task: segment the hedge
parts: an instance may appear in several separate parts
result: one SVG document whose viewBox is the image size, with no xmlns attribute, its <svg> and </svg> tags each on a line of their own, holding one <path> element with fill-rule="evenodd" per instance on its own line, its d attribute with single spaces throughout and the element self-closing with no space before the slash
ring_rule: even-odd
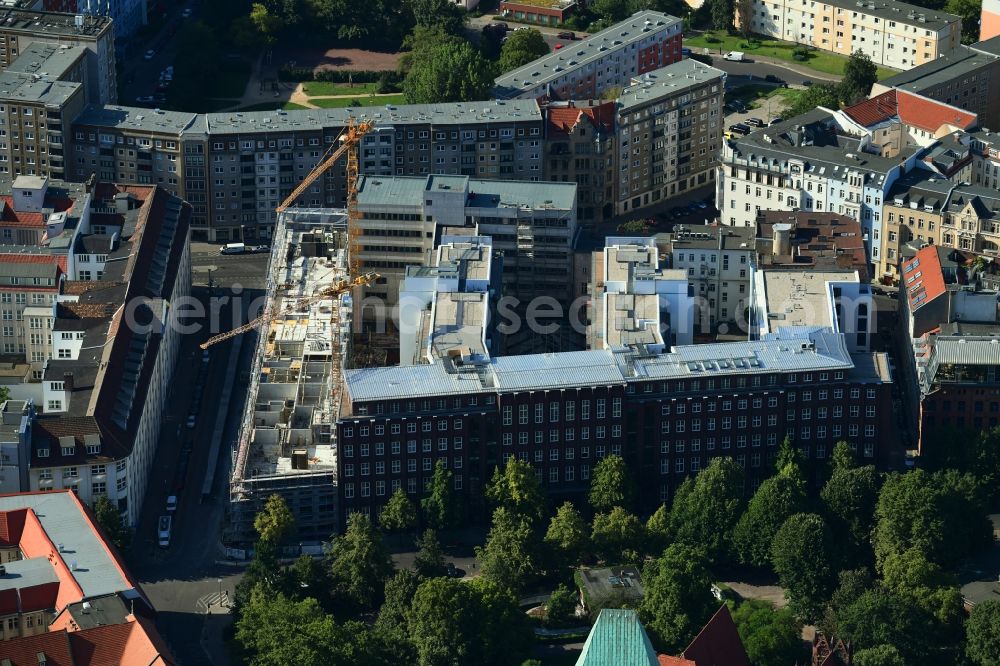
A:
<svg viewBox="0 0 1000 666">
<path fill-rule="evenodd" d="M 292 82 L 309 81 L 322 81 L 336 83 L 374 83 L 384 80 L 394 84 L 401 82 L 403 77 L 397 72 L 392 70 L 374 71 L 362 70 L 358 71 L 336 70 L 323 70 L 316 72 L 309 68 L 294 68 L 285 66 L 279 70 L 279 80 Z"/>
</svg>

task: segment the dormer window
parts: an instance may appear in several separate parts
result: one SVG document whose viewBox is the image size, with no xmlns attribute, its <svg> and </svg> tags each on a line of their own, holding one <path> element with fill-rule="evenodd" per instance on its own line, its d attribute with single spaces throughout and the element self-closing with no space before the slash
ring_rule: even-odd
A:
<svg viewBox="0 0 1000 666">
<path fill-rule="evenodd" d="M 75 455 L 76 451 L 75 445 L 73 446 L 64 446 L 60 449 L 63 456 L 71 456 Z"/>
</svg>

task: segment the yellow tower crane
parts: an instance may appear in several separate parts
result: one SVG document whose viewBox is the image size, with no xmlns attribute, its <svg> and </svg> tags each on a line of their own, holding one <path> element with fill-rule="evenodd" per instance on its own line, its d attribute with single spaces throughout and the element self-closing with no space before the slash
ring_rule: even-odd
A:
<svg viewBox="0 0 1000 666">
<path fill-rule="evenodd" d="M 357 228 L 357 180 L 359 174 L 357 148 L 363 136 L 373 128 L 372 121 L 356 122 L 352 116 L 338 138 L 340 146 L 334 142 L 311 171 L 275 210 L 279 215 L 284 212 L 346 153 L 347 157 L 347 216 L 349 277 L 310 297 L 300 300 L 292 310 L 280 313 L 273 310 L 227 332 L 213 336 L 199 346 L 204 349 L 271 322 L 290 312 L 303 308 L 316 301 L 337 296 L 373 282 L 380 277 L 375 273 L 360 274 L 360 247 L 358 240 L 360 234 Z"/>
</svg>

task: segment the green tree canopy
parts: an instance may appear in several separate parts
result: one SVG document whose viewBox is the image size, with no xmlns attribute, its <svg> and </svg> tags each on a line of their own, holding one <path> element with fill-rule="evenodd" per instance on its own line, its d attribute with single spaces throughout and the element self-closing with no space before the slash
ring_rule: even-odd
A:
<svg viewBox="0 0 1000 666">
<path fill-rule="evenodd" d="M 544 538 L 545 543 L 554 554 L 559 562 L 564 565 L 573 565 L 578 563 L 589 548 L 589 529 L 586 523 L 572 503 L 567 501 L 558 508 L 556 514 L 551 520 Z"/>
<path fill-rule="evenodd" d="M 379 610 L 375 626 L 382 633 L 391 634 L 408 639 L 408 618 L 413 598 L 421 580 L 414 572 L 407 570 L 399 570 L 387 581 L 384 590 L 384 601 Z"/>
<path fill-rule="evenodd" d="M 334 537 L 328 553 L 331 580 L 334 596 L 358 608 L 366 610 L 375 608 L 381 600 L 386 580 L 392 574 L 393 566 L 380 534 L 374 527 L 366 514 L 356 512 L 349 515 L 345 534 Z"/>
<path fill-rule="evenodd" d="M 830 84 L 823 83 L 814 85 L 801 92 L 787 110 L 788 117 L 800 115 L 818 107 L 822 107 L 834 110 L 839 109 L 840 92 L 838 87 Z"/>
<path fill-rule="evenodd" d="M 507 508 L 530 521 L 534 526 L 541 522 L 546 512 L 546 498 L 532 464 L 512 456 L 501 470 L 499 466 L 494 469 L 494 474 L 486 490 L 487 497 L 497 505 Z"/>
<path fill-rule="evenodd" d="M 409 620 L 410 635 L 416 647 L 420 666 L 434 666 L 472 663 L 483 653 L 479 644 L 479 626 L 482 621 L 480 604 L 473 587 L 448 578 L 430 578 L 421 583 L 414 594 Z"/>
<path fill-rule="evenodd" d="M 606 563 L 612 564 L 625 563 L 635 564 L 639 562 L 644 538 L 643 526 L 638 517 L 619 506 L 615 506 L 610 512 L 597 514 L 594 518 L 593 525 L 592 541 L 596 551 Z"/>
<path fill-rule="evenodd" d="M 711 582 L 707 559 L 703 551 L 685 544 L 675 543 L 667 548 L 661 557 L 649 566 L 643 577 L 645 591 L 640 610 L 641 617 L 651 638 L 658 649 L 669 654 L 678 654 L 701 629 L 718 607 L 710 592 Z"/>
<path fill-rule="evenodd" d="M 875 508 L 878 498 L 880 477 L 873 466 L 855 467 L 846 465 L 846 457 L 839 464 L 835 456 L 832 475 L 821 491 L 824 513 L 834 533 L 848 538 L 840 540 L 845 561 L 871 565 L 871 538 L 875 520 Z M 835 453 L 843 450 L 838 443 Z"/>
<path fill-rule="evenodd" d="M 571 590 L 564 585 L 560 585 L 552 593 L 546 605 L 546 620 L 549 626 L 556 627 L 571 626 L 579 622 L 575 616 L 578 598 L 575 590 Z"/>
<path fill-rule="evenodd" d="M 612 454 L 605 457 L 596 464 L 592 473 L 589 500 L 592 507 L 599 512 L 608 512 L 616 506 L 630 509 L 634 496 L 634 484 L 630 473 L 624 460 L 621 456 Z"/>
<path fill-rule="evenodd" d="M 485 663 L 496 666 L 521 664 L 528 654 L 533 641 L 533 630 L 528 617 L 518 606 L 518 600 L 512 591 L 495 584 L 482 576 L 470 580 L 469 587 L 475 592 L 480 608 L 479 642 Z"/>
<path fill-rule="evenodd" d="M 742 564 L 760 567 L 769 566 L 771 559 L 771 549 L 774 538 L 783 523 L 791 516 L 804 510 L 806 503 L 805 485 L 799 475 L 787 468 L 775 476 L 767 479 L 758 488 L 736 526 L 733 537 L 736 551 Z"/>
<path fill-rule="evenodd" d="M 829 531 L 822 518 L 815 514 L 800 513 L 792 516 L 781 526 L 774 538 L 772 549 L 772 562 L 789 602 L 789 606 L 798 617 L 811 622 L 819 618 L 833 589 L 835 570 L 830 558 L 832 549 Z"/>
<path fill-rule="evenodd" d="M 540 539 L 527 519 L 504 507 L 499 507 L 494 511 L 492 525 L 485 546 L 476 548 L 476 557 L 479 561 L 483 577 L 503 589 L 517 593 L 538 569 L 540 550 Z"/>
<path fill-rule="evenodd" d="M 124 549 L 131 543 L 132 535 L 131 530 L 123 524 L 120 512 L 113 502 L 105 495 L 98 495 L 93 504 L 92 509 L 96 521 L 110 541 L 120 549 Z"/>
<path fill-rule="evenodd" d="M 665 504 L 659 507 L 648 519 L 645 527 L 647 543 L 647 552 L 657 556 L 661 555 L 663 551 L 670 542 L 670 513 Z"/>
<path fill-rule="evenodd" d="M 966 624 L 967 641 L 966 646 L 966 654 L 971 661 L 981 666 L 1000 664 L 1000 601 L 990 600 L 977 604 L 973 609 Z"/>
<path fill-rule="evenodd" d="M 296 602 L 259 586 L 252 591 L 249 601 L 236 623 L 235 637 L 245 655 L 247 663 L 256 666 L 266 666 L 295 663 L 310 666 L 326 666 L 346 663 L 345 647 L 350 639 L 335 624 L 330 616 L 324 613 L 314 598 Z"/>
<path fill-rule="evenodd" d="M 415 20 L 416 26 L 438 28 L 449 34 L 460 35 L 465 22 L 465 12 L 457 5 L 447 0 L 407 0 L 407 5 Z"/>
<path fill-rule="evenodd" d="M 433 529 L 427 529 L 417 541 L 418 551 L 415 557 L 414 565 L 417 573 L 421 578 L 426 578 L 446 575 L 446 567 L 444 553 L 436 533 Z"/>
<path fill-rule="evenodd" d="M 268 542 L 276 546 L 280 545 L 293 535 L 295 527 L 295 520 L 283 497 L 277 494 L 273 494 L 268 497 L 262 510 L 255 515 L 254 526 L 263 541 Z"/>
<path fill-rule="evenodd" d="M 735 16 L 735 7 L 732 0 L 707 0 L 710 10 L 710 14 L 713 28 L 717 30 L 728 30 L 733 27 Z"/>
<path fill-rule="evenodd" d="M 492 64 L 487 60 L 466 41 L 450 40 L 428 46 L 419 51 L 414 50 L 402 88 L 406 103 L 411 104 L 468 101 L 475 101 L 487 99 L 493 86 L 494 73 Z"/>
<path fill-rule="evenodd" d="M 732 534 L 743 510 L 743 469 L 728 457 L 717 457 L 699 473 L 693 482 L 685 481 L 677 491 L 670 517 L 672 537 L 677 541 L 703 548 L 712 562 L 730 561 L 732 554 Z"/>
<path fill-rule="evenodd" d="M 414 529 L 417 523 L 417 509 L 404 490 L 400 487 L 396 489 L 379 514 L 379 525 L 388 532 L 402 532 Z"/>
<path fill-rule="evenodd" d="M 790 609 L 776 610 L 772 604 L 758 600 L 746 600 L 738 606 L 733 616 L 742 642 L 752 663 L 756 666 L 786 666 L 803 662 L 804 652 L 801 639 L 801 626 Z"/>
<path fill-rule="evenodd" d="M 460 512 L 457 498 L 454 491 L 453 473 L 446 467 L 443 461 L 439 459 L 435 466 L 429 494 L 420 501 L 426 523 L 433 528 L 439 530 L 450 529 L 457 524 Z"/>
<path fill-rule="evenodd" d="M 857 651 L 852 662 L 854 666 L 906 666 L 906 662 L 895 647 L 891 645 L 882 645 Z"/>
<path fill-rule="evenodd" d="M 549 53 L 549 48 L 539 30 L 532 28 L 524 30 L 516 30 L 508 35 L 501 48 L 498 68 L 501 73 L 512 71 Z"/>
<path fill-rule="evenodd" d="M 903 657 L 906 664 L 939 663 L 943 662 L 925 661 L 933 651 L 928 644 L 927 631 L 933 619 L 913 601 L 880 589 L 871 589 L 864 592 L 849 605 L 837 613 L 837 625 L 841 638 L 850 642 L 853 648 L 858 651 L 887 645 L 895 647 Z"/>
<path fill-rule="evenodd" d="M 861 50 L 857 50 L 851 54 L 844 68 L 844 75 L 840 85 L 841 99 L 847 104 L 852 104 L 867 98 L 874 84 L 877 80 L 877 67 L 868 55 Z"/>
</svg>

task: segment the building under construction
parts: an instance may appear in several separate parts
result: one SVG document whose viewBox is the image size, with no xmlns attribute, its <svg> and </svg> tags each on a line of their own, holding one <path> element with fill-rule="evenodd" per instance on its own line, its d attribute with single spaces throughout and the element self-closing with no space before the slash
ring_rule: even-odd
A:
<svg viewBox="0 0 1000 666">
<path fill-rule="evenodd" d="M 239 440 L 232 460 L 230 533 L 225 540 L 231 543 L 248 543 L 256 539 L 253 518 L 269 496 L 276 493 L 283 496 L 296 519 L 298 541 L 326 540 L 337 528 L 337 469 L 334 436 L 340 397 L 340 375 L 343 361 L 350 350 L 351 290 L 335 287 L 348 279 L 346 211 L 295 209 L 279 213 L 269 269 L 266 307 L 271 314 L 258 323 L 258 335 Z"/>
</svg>

